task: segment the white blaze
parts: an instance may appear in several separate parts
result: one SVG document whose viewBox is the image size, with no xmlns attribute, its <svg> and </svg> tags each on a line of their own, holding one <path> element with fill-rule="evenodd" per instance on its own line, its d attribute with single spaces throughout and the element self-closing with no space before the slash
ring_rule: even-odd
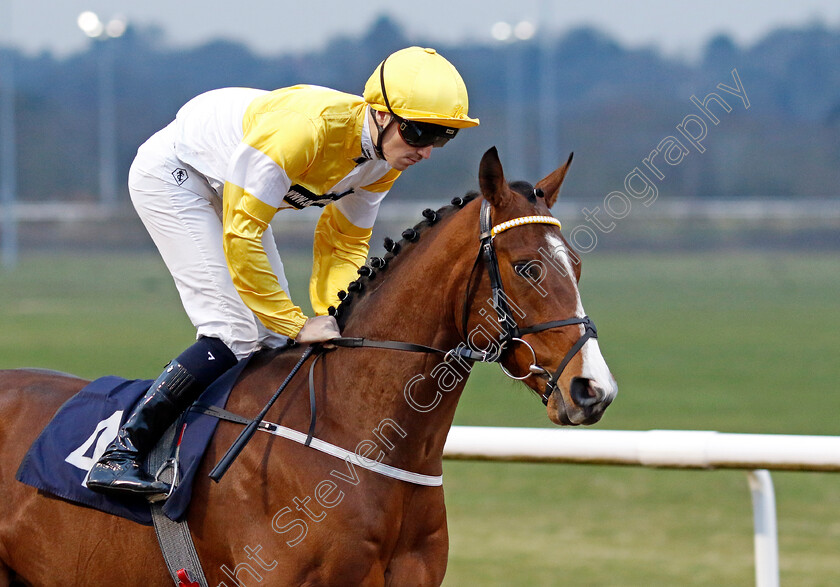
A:
<svg viewBox="0 0 840 587">
<path fill-rule="evenodd" d="M 580 351 L 582 366 L 580 377 L 591 379 L 604 390 L 608 397 L 615 395 L 617 386 L 601 353 L 597 339 L 591 337 L 583 346 Z M 570 257 L 563 241 L 554 234 L 547 234 L 547 241 L 555 259 L 562 264 L 569 278 L 574 280 L 574 272 Z M 575 317 L 582 317 L 586 316 L 576 283 L 573 283 L 576 305 Z M 578 325 L 582 336 L 585 331 L 584 325 Z"/>
</svg>

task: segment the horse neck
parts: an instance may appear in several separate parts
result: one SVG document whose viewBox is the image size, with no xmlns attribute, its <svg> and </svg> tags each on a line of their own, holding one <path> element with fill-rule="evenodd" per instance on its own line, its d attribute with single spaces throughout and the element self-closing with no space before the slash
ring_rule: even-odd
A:
<svg viewBox="0 0 840 587">
<path fill-rule="evenodd" d="M 343 336 L 409 342 L 447 350 L 455 348 L 461 341 L 460 324 L 465 287 L 478 245 L 470 218 L 477 224 L 477 214 L 462 210 L 421 231 L 420 239 L 391 259 L 387 268 L 366 284 L 368 291 L 351 302 L 348 317 L 342 331 Z M 355 414 L 355 418 L 343 417 L 345 424 L 354 418 L 358 434 L 371 429 L 387 419 L 391 421 L 405 433 L 393 455 L 401 466 L 423 468 L 423 461 L 440 456 L 461 393 L 469 373 L 469 364 L 465 362 L 444 363 L 444 355 L 373 349 L 363 350 L 342 350 L 341 369 L 353 384 L 346 387 L 341 407 Z M 363 353 L 365 358 L 354 361 L 353 353 Z"/>
<path fill-rule="evenodd" d="M 423 231 L 418 241 L 404 246 L 404 250 L 390 260 L 386 269 L 367 283 L 368 292 L 352 303 L 343 331 L 344 336 L 361 336 L 379 339 L 401 340 L 430 345 L 442 345 L 457 344 L 460 337 L 458 320 L 463 300 L 463 290 L 478 244 L 469 247 L 468 231 L 461 229 L 466 216 L 454 215 Z"/>
</svg>

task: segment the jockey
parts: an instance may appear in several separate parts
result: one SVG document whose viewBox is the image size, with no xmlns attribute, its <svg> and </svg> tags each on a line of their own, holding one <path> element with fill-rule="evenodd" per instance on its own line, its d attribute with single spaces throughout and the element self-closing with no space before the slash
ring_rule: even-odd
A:
<svg viewBox="0 0 840 587">
<path fill-rule="evenodd" d="M 431 155 L 432 148 L 442 146 L 462 129 L 480 124 L 468 116 L 467 90 L 456 68 L 434 50 L 412 47 L 395 52 L 378 66 L 365 85 L 363 98 L 316 86 L 301 85 L 269 91 L 230 87 L 198 95 L 179 110 L 175 120 L 141 146 L 128 174 L 131 200 L 175 281 L 184 307 L 197 332 L 197 341 L 170 363 L 127 419 L 115 439 L 89 473 L 86 485 L 96 491 L 158 498 L 170 488 L 144 471 L 141 462 L 165 431 L 210 384 L 241 359 L 260 348 L 284 346 L 290 338 L 300 343 L 324 342 L 341 335 L 336 321 L 327 311 L 366 260 L 372 228 L 380 203 L 402 171 Z M 288 286 L 269 222 L 278 211 L 300 209 L 309 206 L 324 207 L 314 233 L 314 260 L 309 289 L 314 316 L 308 318 L 288 295 Z"/>
</svg>

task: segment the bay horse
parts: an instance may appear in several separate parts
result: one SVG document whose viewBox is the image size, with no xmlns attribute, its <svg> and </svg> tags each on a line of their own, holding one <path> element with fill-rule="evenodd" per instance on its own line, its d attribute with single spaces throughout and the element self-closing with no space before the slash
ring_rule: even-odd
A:
<svg viewBox="0 0 840 587">
<path fill-rule="evenodd" d="M 317 412 L 315 438 L 355 452 L 359 459 L 337 458 L 269 434 L 256 434 L 219 484 L 210 482 L 207 474 L 242 428 L 222 421 L 204 457 L 187 517 L 209 585 L 352 585 L 381 586 L 440 585 L 447 566 L 448 540 L 443 488 L 389 478 L 357 464 L 378 462 L 431 478 L 441 474 L 443 447 L 472 362 L 462 357 L 487 356 L 544 397 L 549 420 L 562 425 L 597 423 L 618 389 L 600 352 L 592 323 L 585 317 L 577 285 L 581 265 L 549 214 L 572 159 L 532 187 L 522 182 L 507 184 L 495 147 L 484 154 L 478 171 L 481 193 L 453 200 L 453 205 L 424 213 L 425 219 L 396 243 L 386 239 L 387 256 L 371 259 L 336 311 L 344 337 L 402 341 L 439 349 L 469 348 L 465 355 L 372 348 L 338 348 L 322 354 L 312 373 Z M 29 445 L 62 404 L 88 382 L 72 376 L 25 370 L 0 371 L 0 492 L 0 587 L 22 585 L 75 587 L 114 584 L 149 587 L 172 585 L 152 528 L 52 498 L 14 480 L 14 473 Z M 303 352 L 298 347 L 281 352 L 267 351 L 256 354 L 234 387 L 226 408 L 249 417 L 256 415 Z M 291 382 L 266 419 L 305 433 L 310 423 L 310 387 L 304 375 Z"/>
</svg>

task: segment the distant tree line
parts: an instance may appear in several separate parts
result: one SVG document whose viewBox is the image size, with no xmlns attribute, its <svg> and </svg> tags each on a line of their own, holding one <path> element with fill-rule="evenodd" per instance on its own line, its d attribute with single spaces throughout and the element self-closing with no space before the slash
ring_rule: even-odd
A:
<svg viewBox="0 0 840 587">
<path fill-rule="evenodd" d="M 432 160 L 404 175 L 392 197 L 451 198 L 476 187 L 477 164 L 484 150 L 497 144 L 506 168 L 518 179 L 536 180 L 550 170 L 540 163 L 541 109 L 554 117 L 552 144 L 558 165 L 572 150 L 577 154 L 564 193 L 578 199 L 600 199 L 624 186 L 625 179 L 668 135 L 679 138 L 676 127 L 689 115 L 701 114 L 691 96 L 702 102 L 711 91 L 723 95 L 733 111 L 726 113 L 719 103 L 708 103 L 721 122 L 709 126 L 702 153 L 694 149 L 659 182 L 660 197 L 819 197 L 836 195 L 840 177 L 840 31 L 816 23 L 805 28 L 776 30 L 751 47 L 740 47 L 725 35 L 710 39 L 695 63 L 666 57 L 654 48 L 628 50 L 597 30 L 584 27 L 555 38 L 503 44 L 433 45 L 460 69 L 470 91 L 470 115 L 481 118 L 481 127 L 463 133 Z M 136 147 L 171 120 L 183 102 L 204 91 L 222 86 L 245 86 L 271 89 L 297 83 L 319 84 L 358 94 L 377 63 L 391 51 L 412 44 L 429 45 L 421 38 L 408 38 L 398 24 L 383 16 L 362 36 L 333 38 L 322 50 L 269 57 L 257 56 L 241 45 L 221 40 L 191 49 L 171 49 L 158 28 L 130 28 L 121 39 L 92 43 L 87 51 L 60 59 L 46 53 L 33 57 L 5 48 L 15 61 L 19 199 L 26 201 L 57 200 L 94 201 L 98 190 L 98 59 L 102 50 L 114 51 L 119 173 L 121 191 Z M 715 90 L 719 82 L 733 86 L 732 70 L 736 68 L 751 107 L 747 110 L 737 96 Z M 548 102 L 541 92 L 547 79 L 552 83 Z"/>
</svg>

